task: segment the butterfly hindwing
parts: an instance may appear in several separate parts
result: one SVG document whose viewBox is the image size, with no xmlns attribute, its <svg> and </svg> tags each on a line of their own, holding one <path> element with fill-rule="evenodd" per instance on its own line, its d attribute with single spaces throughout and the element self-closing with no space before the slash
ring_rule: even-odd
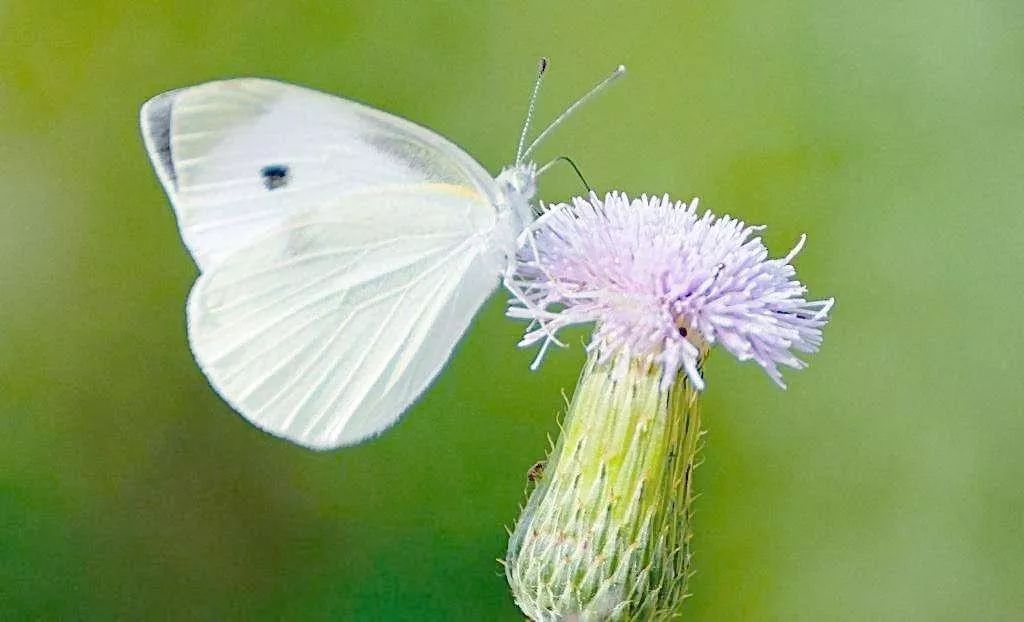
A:
<svg viewBox="0 0 1024 622">
<path fill-rule="evenodd" d="M 374 198 L 385 205 L 373 220 L 301 220 L 271 233 L 201 276 L 193 289 L 188 307 L 190 341 L 198 362 L 218 392 L 242 414 L 259 427 L 303 445 L 323 449 L 356 443 L 389 427 L 439 372 L 475 313 L 497 284 L 494 258 L 480 244 L 458 199 L 447 192 L 419 191 L 414 198 L 386 193 Z M 415 218 L 425 213 L 436 217 Z"/>
</svg>

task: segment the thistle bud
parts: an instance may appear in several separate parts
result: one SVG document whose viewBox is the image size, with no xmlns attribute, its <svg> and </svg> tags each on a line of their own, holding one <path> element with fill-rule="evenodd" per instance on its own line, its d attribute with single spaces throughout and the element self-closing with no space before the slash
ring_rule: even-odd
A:
<svg viewBox="0 0 1024 622">
<path fill-rule="evenodd" d="M 686 581 L 689 570 L 690 510 L 693 471 L 700 442 L 700 422 L 696 390 L 684 375 L 666 384 L 658 368 L 633 362 L 620 369 L 591 355 L 563 423 L 562 432 L 540 479 L 511 536 L 506 562 L 506 574 L 517 604 L 532 620 L 657 620 L 675 613 L 686 594 Z"/>
</svg>

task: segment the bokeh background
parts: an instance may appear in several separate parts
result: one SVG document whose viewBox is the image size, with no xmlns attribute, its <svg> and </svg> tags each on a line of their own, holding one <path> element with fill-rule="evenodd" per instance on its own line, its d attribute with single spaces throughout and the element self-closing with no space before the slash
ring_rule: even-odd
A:
<svg viewBox="0 0 1024 622">
<path fill-rule="evenodd" d="M 523 494 L 526 470 L 543 455 L 565 392 L 572 390 L 582 361 L 581 331 L 536 374 L 526 369 L 533 353 L 514 348 L 522 327 L 504 318 L 498 293 L 484 309 L 441 378 L 394 430 L 364 446 L 320 455 L 269 437 L 236 417 L 208 386 L 187 349 L 182 306 L 196 273 L 137 134 L 137 110 L 145 99 L 164 90 L 226 76 L 263 75 L 338 93 L 416 120 L 455 140 L 493 172 L 510 160 L 538 56 L 553 59 L 538 111 L 542 122 L 620 62 L 629 76 L 557 133 L 540 156 L 572 155 L 596 187 L 702 198 L 702 206 L 770 225 L 765 239 L 782 255 L 803 231 L 810 239 L 796 266 L 814 296 L 839 298 L 822 352 L 780 392 L 756 367 L 713 355 L 704 403 L 708 443 L 698 478 L 693 594 L 683 611 L 689 620 L 1024 620 L 1024 348 L 1021 322 L 1024 246 L 1024 8 L 1018 0 L 586 3 L 108 2 L 60 3 L 6 0 L 0 6 L 0 616 L 7 619 L 519 620 L 497 563 Z M 542 198 L 556 201 L 580 190 L 564 169 L 543 179 Z"/>
</svg>

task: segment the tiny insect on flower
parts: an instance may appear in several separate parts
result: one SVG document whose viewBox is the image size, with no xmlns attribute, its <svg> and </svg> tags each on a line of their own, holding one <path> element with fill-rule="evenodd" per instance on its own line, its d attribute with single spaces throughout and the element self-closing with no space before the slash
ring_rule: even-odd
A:
<svg viewBox="0 0 1024 622">
<path fill-rule="evenodd" d="M 807 301 L 790 262 L 804 244 L 804 238 L 783 258 L 771 259 L 755 228 L 728 216 L 697 215 L 697 200 L 690 203 L 612 193 L 549 207 L 521 236 L 516 265 L 505 275 L 505 285 L 513 295 L 507 315 L 532 321 L 520 345 L 542 343 L 535 368 L 562 327 L 594 322 L 588 359 L 562 425 L 562 431 L 511 536 L 504 570 L 517 605 L 533 620 L 657 620 L 677 617 L 691 572 L 690 526 L 693 479 L 702 437 L 697 396 L 704 387 L 703 360 L 716 343 L 742 360 L 754 360 L 782 387 L 779 364 L 799 369 L 805 364 L 792 353 L 817 351 L 833 300 Z"/>
<path fill-rule="evenodd" d="M 543 459 L 534 463 L 528 471 L 527 474 L 527 478 L 530 483 L 535 484 L 543 477 L 543 474 L 546 463 Z"/>
</svg>

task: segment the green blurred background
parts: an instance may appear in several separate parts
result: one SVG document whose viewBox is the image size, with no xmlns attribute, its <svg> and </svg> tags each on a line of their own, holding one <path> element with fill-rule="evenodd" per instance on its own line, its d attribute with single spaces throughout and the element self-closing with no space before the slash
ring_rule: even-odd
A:
<svg viewBox="0 0 1024 622">
<path fill-rule="evenodd" d="M 766 241 L 783 255 L 802 231 L 810 240 L 796 266 L 814 296 L 839 298 L 822 352 L 780 392 L 756 367 L 713 355 L 704 402 L 708 444 L 698 478 L 693 595 L 683 612 L 692 620 L 1024 620 L 1024 438 L 1021 310 L 1024 210 L 1024 3 L 1013 1 L 799 2 L 774 1 L 550 4 L 541 2 L 353 4 L 329 2 L 7 2 L 0 5 L 0 606 L 3 619 L 203 619 L 518 620 L 498 565 L 530 465 L 543 455 L 564 391 L 572 391 L 583 350 L 554 351 L 536 374 L 526 369 L 533 353 L 514 348 L 522 327 L 503 318 L 502 295 L 486 306 L 443 375 L 397 427 L 365 446 L 319 455 L 268 437 L 233 414 L 208 386 L 187 349 L 182 308 L 195 271 L 138 137 L 137 112 L 143 100 L 164 90 L 226 76 L 263 75 L 339 93 L 415 120 L 451 138 L 494 172 L 511 159 L 537 57 L 553 59 L 538 111 L 541 122 L 620 62 L 630 67 L 628 77 L 556 134 L 539 158 L 570 153 L 597 187 L 702 198 L 702 206 L 770 225 Z M 543 180 L 542 198 L 556 201 L 580 190 L 564 169 Z"/>
</svg>

